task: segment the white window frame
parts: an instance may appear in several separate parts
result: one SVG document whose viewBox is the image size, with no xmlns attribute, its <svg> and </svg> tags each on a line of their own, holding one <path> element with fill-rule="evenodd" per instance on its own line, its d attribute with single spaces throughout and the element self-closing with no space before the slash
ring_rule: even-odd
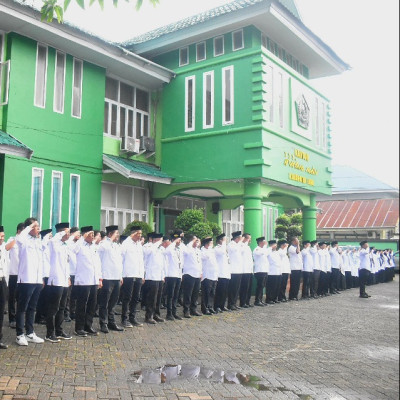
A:
<svg viewBox="0 0 400 400">
<path fill-rule="evenodd" d="M 214 50 L 213 48 L 214 53 L 214 57 L 216 57 L 224 55 L 225 51 L 225 46 L 224 35 L 216 37 L 213 40 L 213 44 Z M 218 54 L 216 52 L 216 41 L 221 39 L 222 41 L 222 52 Z"/>
<path fill-rule="evenodd" d="M 193 76 L 189 76 L 185 78 L 185 132 L 191 132 L 195 130 L 196 104 L 195 102 L 196 98 L 196 78 L 193 74 Z M 191 97 L 192 105 L 192 111 L 191 113 L 192 125 L 190 128 L 188 125 L 189 121 L 188 114 L 188 108 L 189 96 L 188 89 L 189 81 L 192 81 L 192 99 Z"/>
<path fill-rule="evenodd" d="M 0 30 L 0 62 L 2 62 L 4 58 L 4 52 L 5 38 L 5 32 Z"/>
<path fill-rule="evenodd" d="M 32 168 L 31 191 L 31 197 L 30 199 L 31 203 L 30 212 L 30 216 L 32 216 L 33 210 L 33 191 L 34 185 L 35 171 L 40 171 L 41 177 L 41 184 L 40 211 L 40 216 L 38 219 L 39 225 L 43 224 L 42 223 L 43 211 L 43 200 L 44 174 L 44 169 L 42 168 L 34 168 L 36 167 Z"/>
<path fill-rule="evenodd" d="M 180 67 L 185 66 L 189 64 L 189 47 L 187 46 L 179 49 L 179 65 Z M 182 53 L 185 49 L 187 55 L 186 57 L 186 61 L 182 62 Z"/>
<path fill-rule="evenodd" d="M 275 73 L 274 68 L 272 65 L 268 65 L 268 71 L 270 75 L 269 77 L 267 73 L 267 106 L 269 109 L 269 113 L 268 117 L 271 124 L 273 124 L 275 120 L 274 116 L 275 88 Z"/>
<path fill-rule="evenodd" d="M 57 50 L 56 52 L 55 63 L 54 84 L 54 88 L 53 107 L 53 111 L 62 114 L 64 113 L 65 99 L 65 87 L 66 65 L 66 54 L 62 52 Z M 61 55 L 64 57 L 63 74 L 62 81 L 62 85 L 61 92 L 62 90 L 61 99 L 62 99 L 61 104 L 61 110 L 57 110 L 56 108 L 57 90 L 57 63 L 59 55 Z"/>
<path fill-rule="evenodd" d="M 245 47 L 244 44 L 244 34 L 243 29 L 242 29 L 232 32 L 232 51 L 237 51 L 243 49 Z M 241 47 L 239 47 L 235 48 L 235 35 L 240 33 L 241 35 Z"/>
<path fill-rule="evenodd" d="M 46 105 L 46 101 L 47 81 L 48 59 L 48 47 L 45 45 L 41 43 L 37 43 L 36 60 L 35 75 L 35 79 L 34 100 L 34 106 L 45 109 Z M 45 48 L 46 52 L 45 67 L 44 77 L 43 98 L 43 104 L 37 104 L 36 100 L 38 87 L 37 88 L 38 65 L 39 47 Z"/>
<path fill-rule="evenodd" d="M 57 223 L 61 222 L 62 215 L 62 209 L 63 179 L 63 172 L 54 170 L 52 171 L 51 180 L 51 185 L 50 206 L 50 223 L 49 225 L 51 229 L 53 228 L 52 224 L 53 208 L 53 203 L 54 177 L 56 174 L 60 174 L 60 196 L 59 211 L 60 221 L 56 222 Z"/>
<path fill-rule="evenodd" d="M 80 214 L 79 216 L 80 204 L 80 175 L 76 174 L 70 174 L 70 178 L 69 197 L 69 210 L 68 215 L 70 222 L 70 224 L 75 224 L 73 223 L 75 222 L 70 220 L 71 214 L 71 195 L 72 189 L 71 191 L 72 185 L 72 178 L 74 177 L 78 178 L 77 193 L 76 191 L 77 201 L 77 218 L 76 216 L 77 221 L 76 226 L 79 226 L 79 220 Z"/>
<path fill-rule="evenodd" d="M 82 95 L 83 79 L 83 74 L 84 70 L 83 66 L 83 62 L 82 60 L 77 58 L 73 58 L 73 63 L 72 84 L 72 88 L 71 109 L 71 116 L 74 118 L 81 119 L 82 115 L 82 101 L 83 93 Z M 74 98 L 75 78 L 75 69 L 76 63 L 80 63 L 81 67 L 81 78 L 79 84 L 80 84 L 79 89 L 80 93 L 79 100 L 79 115 L 74 115 Z"/>
<path fill-rule="evenodd" d="M 222 69 L 222 125 L 226 126 L 227 125 L 233 125 L 234 123 L 234 70 L 234 66 L 229 66 Z M 226 89 L 225 72 L 227 71 L 231 71 L 230 74 L 230 92 L 231 94 L 230 111 L 231 118 L 228 122 L 226 119 L 226 114 L 225 95 Z"/>
<path fill-rule="evenodd" d="M 204 42 L 196 43 L 196 62 L 198 62 L 203 61 L 207 59 L 207 48 L 205 40 Z M 204 58 L 199 58 L 198 51 L 199 46 L 204 46 Z"/>
<path fill-rule="evenodd" d="M 213 128 L 214 126 L 214 100 L 215 96 L 214 89 L 214 71 L 208 71 L 203 74 L 203 127 L 204 129 Z M 210 124 L 207 124 L 207 80 L 209 76 L 210 78 L 211 89 L 210 114 Z"/>
</svg>

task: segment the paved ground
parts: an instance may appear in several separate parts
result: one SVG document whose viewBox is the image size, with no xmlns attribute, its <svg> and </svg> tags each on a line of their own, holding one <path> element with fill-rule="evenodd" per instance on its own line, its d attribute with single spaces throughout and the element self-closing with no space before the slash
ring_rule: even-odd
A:
<svg viewBox="0 0 400 400">
<path fill-rule="evenodd" d="M 317 300 L 293 302 L 260 308 L 254 308 L 210 317 L 206 316 L 183 321 L 171 322 L 85 339 L 74 337 L 72 341 L 57 344 L 29 345 L 26 349 L 11 344 L 9 350 L 0 352 L 0 399 L 142 399 L 146 398 L 175 400 L 216 399 L 336 399 L 399 399 L 399 284 L 397 275 L 395 282 L 369 287 L 368 292 L 374 297 L 360 300 L 355 289 L 333 296 Z M 168 364 L 195 364 L 203 367 L 254 375 L 260 377 L 264 386 L 262 391 L 236 384 L 216 383 L 205 379 L 177 380 L 169 384 L 152 385 L 135 383 L 132 377 L 134 371 Z M 13 343 L 15 331 L 5 328 L 5 341 Z M 37 334 L 44 335 L 43 326 L 37 326 Z M 66 324 L 67 330 L 72 333 L 73 325 Z"/>
</svg>

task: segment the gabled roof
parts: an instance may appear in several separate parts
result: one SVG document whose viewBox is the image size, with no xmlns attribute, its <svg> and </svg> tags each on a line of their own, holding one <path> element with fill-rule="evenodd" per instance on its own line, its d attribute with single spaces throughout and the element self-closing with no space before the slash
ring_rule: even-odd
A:
<svg viewBox="0 0 400 400">
<path fill-rule="evenodd" d="M 354 168 L 342 165 L 336 165 L 333 167 L 332 178 L 333 185 L 332 190 L 332 194 L 343 193 L 351 193 L 382 192 L 393 192 L 399 190 Z"/>
<path fill-rule="evenodd" d="M 317 229 L 352 229 L 369 228 L 373 229 L 382 228 L 392 228 L 396 227 L 399 221 L 399 198 L 394 199 L 366 200 L 345 201 L 341 200 L 317 202 L 317 206 L 323 213 L 317 215 Z"/>
<path fill-rule="evenodd" d="M 24 144 L 9 134 L 5 132 L 0 130 L 0 154 L 5 154 L 23 157 L 30 159 L 32 157 L 33 151 L 28 147 Z"/>
<path fill-rule="evenodd" d="M 103 163 L 117 173 L 122 175 L 127 178 L 138 179 L 146 181 L 168 184 L 171 184 L 172 178 L 168 175 L 163 172 L 157 167 L 153 165 L 133 160 L 107 154 L 103 154 Z"/>
</svg>

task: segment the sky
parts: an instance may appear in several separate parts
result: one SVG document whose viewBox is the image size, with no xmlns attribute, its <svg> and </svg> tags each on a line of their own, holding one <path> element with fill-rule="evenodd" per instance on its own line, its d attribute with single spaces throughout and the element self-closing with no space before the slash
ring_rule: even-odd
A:
<svg viewBox="0 0 400 400">
<path fill-rule="evenodd" d="M 340 75 L 311 81 L 312 85 L 318 89 L 330 99 L 332 111 L 333 164 L 351 166 L 392 186 L 399 188 L 399 0 L 295 0 L 303 23 L 331 47 L 352 69 Z M 117 8 L 112 7 L 111 0 L 105 0 L 106 6 L 102 12 L 96 4 L 84 11 L 72 3 L 65 16 L 66 20 L 109 40 L 122 41 L 153 29 L 229 2 L 231 0 L 160 0 L 160 4 L 154 7 L 149 4 L 149 0 L 144 0 L 144 6 L 138 11 L 134 10 L 135 1 L 127 2 L 120 0 Z"/>
</svg>

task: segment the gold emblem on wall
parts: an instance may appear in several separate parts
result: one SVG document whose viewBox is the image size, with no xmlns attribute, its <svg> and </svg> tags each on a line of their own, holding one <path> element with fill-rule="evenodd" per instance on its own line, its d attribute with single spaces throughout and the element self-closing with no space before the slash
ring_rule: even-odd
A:
<svg viewBox="0 0 400 400">
<path fill-rule="evenodd" d="M 305 129 L 308 129 L 310 121 L 310 108 L 308 104 L 304 95 L 302 94 L 303 95 L 299 95 L 295 102 L 297 119 L 297 124 L 301 127 Z"/>
</svg>

